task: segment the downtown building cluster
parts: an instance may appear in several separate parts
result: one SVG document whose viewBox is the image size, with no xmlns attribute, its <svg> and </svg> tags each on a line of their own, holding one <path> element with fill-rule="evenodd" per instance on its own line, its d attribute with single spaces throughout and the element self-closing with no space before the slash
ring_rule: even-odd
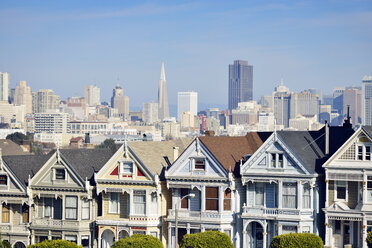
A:
<svg viewBox="0 0 372 248">
<path fill-rule="evenodd" d="M 45 155 L 26 155 L 0 156 L 0 194 L 1 208 L 0 229 L 3 239 L 7 240 L 16 248 L 22 247 L 48 239 L 63 239 L 73 241 L 86 247 L 108 248 L 118 239 L 135 234 L 146 234 L 156 236 L 169 248 L 176 248 L 176 232 L 180 242 L 185 233 L 196 233 L 208 230 L 216 230 L 226 233 L 231 239 L 235 247 L 257 247 L 268 248 L 273 236 L 288 233 L 314 233 L 322 237 L 326 246 L 339 247 L 350 244 L 354 247 L 367 247 L 366 240 L 367 232 L 372 230 L 372 171 L 371 166 L 372 126 L 361 126 L 355 130 L 351 126 L 350 119 L 346 119 L 343 125 L 336 127 L 327 125 L 316 131 L 293 131 L 251 132 L 241 137 L 215 136 L 207 135 L 192 139 L 178 139 L 171 141 L 125 142 L 114 149 L 56 149 Z"/>
</svg>

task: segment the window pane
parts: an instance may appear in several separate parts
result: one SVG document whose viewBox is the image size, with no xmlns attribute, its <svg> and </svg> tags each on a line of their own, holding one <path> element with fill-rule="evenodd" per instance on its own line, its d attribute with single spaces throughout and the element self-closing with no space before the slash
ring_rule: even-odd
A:
<svg viewBox="0 0 372 248">
<path fill-rule="evenodd" d="M 310 189 L 310 185 L 308 183 L 303 185 L 303 198 L 302 205 L 303 203 L 303 208 L 311 208 L 311 200 Z"/>
<path fill-rule="evenodd" d="M 75 196 L 66 196 L 66 219 L 77 219 L 77 197 Z"/>
<path fill-rule="evenodd" d="M 218 209 L 218 187 L 206 187 L 206 210 L 210 210 L 217 211 Z"/>
<path fill-rule="evenodd" d="M 7 185 L 7 176 L 5 175 L 0 175 L 0 185 Z"/>
<path fill-rule="evenodd" d="M 182 200 L 181 201 L 181 208 L 183 208 L 188 209 L 188 197 L 182 198 L 185 196 L 189 194 L 189 189 L 186 189 L 182 188 L 181 190 L 181 194 L 180 196 Z"/>
<path fill-rule="evenodd" d="M 119 209 L 119 193 L 114 192 L 110 192 L 112 193 L 109 193 L 109 212 L 112 213 L 118 213 Z"/>
<path fill-rule="evenodd" d="M 146 207 L 146 198 L 145 191 L 135 191 L 134 194 L 133 198 L 134 208 L 134 213 L 137 214 L 141 215 L 145 215 Z"/>
<path fill-rule="evenodd" d="M 297 196 L 296 198 L 297 192 L 297 183 L 283 183 L 283 204 L 282 204 L 284 208 L 296 208 L 297 206 Z"/>
<path fill-rule="evenodd" d="M 44 217 L 52 217 L 52 198 L 44 198 Z"/>
<path fill-rule="evenodd" d="M 264 187 L 263 183 L 256 183 L 255 186 L 255 205 L 259 206 L 263 206 L 264 202 Z"/>
<path fill-rule="evenodd" d="M 82 203 L 82 219 L 85 220 L 90 218 L 90 202 L 87 200 L 83 200 Z"/>
<path fill-rule="evenodd" d="M 9 206 L 4 204 L 3 203 L 2 212 L 2 222 L 5 223 L 9 223 Z"/>
<path fill-rule="evenodd" d="M 224 198 L 224 210 L 231 210 L 231 191 L 230 189 L 226 189 L 225 191 Z"/>
<path fill-rule="evenodd" d="M 29 221 L 29 206 L 24 204 L 22 207 L 23 223 L 28 223 Z"/>
<path fill-rule="evenodd" d="M 205 168 L 205 160 L 203 159 L 195 159 L 195 169 L 200 169 L 204 170 Z"/>
</svg>

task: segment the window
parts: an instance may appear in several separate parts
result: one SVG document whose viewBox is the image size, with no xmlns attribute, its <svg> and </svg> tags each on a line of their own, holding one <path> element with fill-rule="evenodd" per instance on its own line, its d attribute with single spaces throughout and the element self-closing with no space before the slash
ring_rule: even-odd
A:
<svg viewBox="0 0 372 248">
<path fill-rule="evenodd" d="M 358 160 L 363 160 L 363 146 L 358 146 Z"/>
<path fill-rule="evenodd" d="M 53 198 L 44 198 L 44 217 L 47 218 L 52 218 L 52 204 Z"/>
<path fill-rule="evenodd" d="M 206 192 L 206 210 L 209 210 L 218 211 L 218 187 L 207 187 L 205 188 Z"/>
<path fill-rule="evenodd" d="M 282 153 L 270 153 L 270 167 L 273 168 L 284 168 L 284 154 Z"/>
<path fill-rule="evenodd" d="M 81 236 L 81 245 L 84 247 L 89 247 L 89 236 Z"/>
<path fill-rule="evenodd" d="M 59 180 L 65 180 L 65 170 L 63 169 L 56 169 L 55 174 L 56 172 L 56 179 Z"/>
<path fill-rule="evenodd" d="M 134 191 L 133 201 L 134 205 L 134 213 L 138 215 L 145 215 L 146 213 L 146 192 L 144 191 Z"/>
<path fill-rule="evenodd" d="M 334 221 L 335 225 L 335 228 L 334 231 L 335 229 L 334 233 L 337 234 L 341 234 L 341 221 L 340 220 L 336 220 Z"/>
<path fill-rule="evenodd" d="M 360 160 L 365 160 L 370 161 L 371 159 L 371 147 L 367 145 L 358 145 L 357 148 L 357 159 Z"/>
<path fill-rule="evenodd" d="M 5 185 L 6 187 L 7 183 L 7 175 L 0 175 L 0 185 L 4 186 Z"/>
<path fill-rule="evenodd" d="M 278 166 L 279 168 L 283 168 L 283 154 L 278 154 Z"/>
<path fill-rule="evenodd" d="M 65 240 L 68 241 L 77 243 L 77 236 L 73 235 L 65 235 Z"/>
<path fill-rule="evenodd" d="M 286 182 L 284 183 L 283 184 L 283 195 L 282 200 L 283 198 L 283 204 L 282 204 L 284 208 L 296 208 L 297 206 L 297 197 L 296 199 L 297 191 L 297 183 L 292 183 Z"/>
<path fill-rule="evenodd" d="M 205 159 L 201 158 L 196 158 L 195 161 L 195 169 L 205 170 Z"/>
<path fill-rule="evenodd" d="M 120 173 L 123 174 L 131 174 L 133 170 L 133 163 L 131 162 L 120 162 Z"/>
<path fill-rule="evenodd" d="M 336 197 L 337 199 L 346 200 L 346 182 L 344 181 L 338 181 L 336 182 L 337 188 L 336 187 L 337 194 L 336 192 L 337 197 Z"/>
<path fill-rule="evenodd" d="M 83 201 L 82 199 L 82 218 L 83 220 L 87 220 L 90 219 L 90 202 L 88 200 L 84 199 Z"/>
<path fill-rule="evenodd" d="M 189 194 L 189 189 L 185 189 L 183 188 L 179 190 L 181 191 L 180 194 L 181 199 L 180 197 L 181 200 L 182 198 L 181 202 L 181 208 L 188 209 L 188 197 L 183 198 L 185 196 Z"/>
<path fill-rule="evenodd" d="M 132 234 L 137 234 L 146 235 L 146 231 L 141 231 L 137 230 L 132 232 L 134 233 Z"/>
<path fill-rule="evenodd" d="M 151 214 L 156 215 L 158 214 L 158 208 L 157 195 L 154 191 L 152 194 L 151 192 L 151 206 L 150 210 Z"/>
<path fill-rule="evenodd" d="M 9 223 L 9 219 L 10 219 L 9 217 L 10 213 L 9 209 L 9 205 L 3 204 L 2 209 L 2 222 L 5 223 Z"/>
<path fill-rule="evenodd" d="M 309 183 L 307 183 L 303 185 L 302 206 L 304 208 L 311 208 L 311 196 L 310 191 L 311 189 Z"/>
<path fill-rule="evenodd" d="M 65 205 L 66 213 L 66 219 L 70 219 L 75 220 L 77 219 L 77 211 L 78 205 L 77 197 L 75 196 L 66 196 L 66 207 Z"/>
<path fill-rule="evenodd" d="M 110 192 L 109 195 L 109 213 L 115 213 L 115 214 L 119 213 L 119 203 L 120 197 L 119 193 L 115 192 Z"/>
<path fill-rule="evenodd" d="M 272 154 L 274 153 L 270 154 L 271 160 L 271 167 L 274 168 L 276 167 L 276 154 Z"/>
<path fill-rule="evenodd" d="M 264 184 L 262 183 L 256 183 L 255 186 L 255 205 L 258 206 L 263 206 L 264 204 Z"/>
<path fill-rule="evenodd" d="M 22 209 L 23 223 L 28 223 L 29 221 L 29 206 L 25 204 L 23 206 L 22 204 Z"/>
<path fill-rule="evenodd" d="M 287 225 L 283 225 L 282 228 L 282 234 L 295 233 L 297 233 L 297 226 Z"/>
<path fill-rule="evenodd" d="M 365 147 L 366 151 L 365 156 L 365 160 L 371 160 L 371 151 L 370 146 L 367 146 Z"/>
<path fill-rule="evenodd" d="M 224 210 L 226 211 L 230 211 L 231 209 L 231 191 L 230 189 L 226 189 L 224 193 Z"/>
</svg>

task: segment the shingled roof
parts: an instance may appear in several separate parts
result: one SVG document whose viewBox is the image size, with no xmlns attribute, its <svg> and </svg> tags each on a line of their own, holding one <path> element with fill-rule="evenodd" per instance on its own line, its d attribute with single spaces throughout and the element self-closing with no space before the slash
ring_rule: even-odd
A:
<svg viewBox="0 0 372 248">
<path fill-rule="evenodd" d="M 50 154 L 46 155 L 23 155 L 3 156 L 2 158 L 3 160 L 24 185 L 25 186 L 27 185 L 29 176 L 32 178 L 39 170 L 48 160 L 52 155 L 53 154 Z"/>
<path fill-rule="evenodd" d="M 203 136 L 199 137 L 199 139 L 227 171 L 231 170 L 236 172 L 235 166 L 239 164 L 241 159 L 245 159 L 245 155 L 252 155 L 265 141 L 271 134 L 271 132 L 251 132 L 244 136 L 233 137 L 229 136 Z"/>
<path fill-rule="evenodd" d="M 164 166 L 167 166 L 167 163 L 164 157 L 168 157 L 168 158 L 172 163 L 176 159 L 174 156 L 173 147 L 179 147 L 179 154 L 181 154 L 187 147 L 191 142 L 193 140 L 190 138 L 183 138 L 167 141 L 138 141 L 128 142 L 129 149 L 135 153 L 138 157 L 150 171 L 153 175 L 157 174 L 160 175 Z"/>
<path fill-rule="evenodd" d="M 2 151 L 2 155 L 6 156 L 15 155 L 28 155 L 29 153 L 24 151 L 20 146 L 11 140 L 7 139 L 0 139 L 0 147 Z"/>
</svg>

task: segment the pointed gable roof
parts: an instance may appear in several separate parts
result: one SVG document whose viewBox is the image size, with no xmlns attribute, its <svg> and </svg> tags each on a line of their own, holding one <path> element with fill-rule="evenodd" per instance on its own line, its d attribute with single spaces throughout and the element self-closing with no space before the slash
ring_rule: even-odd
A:
<svg viewBox="0 0 372 248">
<path fill-rule="evenodd" d="M 206 147 L 225 169 L 227 171 L 235 171 L 235 166 L 247 155 L 252 155 L 264 142 L 271 134 L 271 132 L 251 132 L 244 136 L 233 137 L 229 136 L 203 136 L 199 137 L 200 140 Z"/>
</svg>

